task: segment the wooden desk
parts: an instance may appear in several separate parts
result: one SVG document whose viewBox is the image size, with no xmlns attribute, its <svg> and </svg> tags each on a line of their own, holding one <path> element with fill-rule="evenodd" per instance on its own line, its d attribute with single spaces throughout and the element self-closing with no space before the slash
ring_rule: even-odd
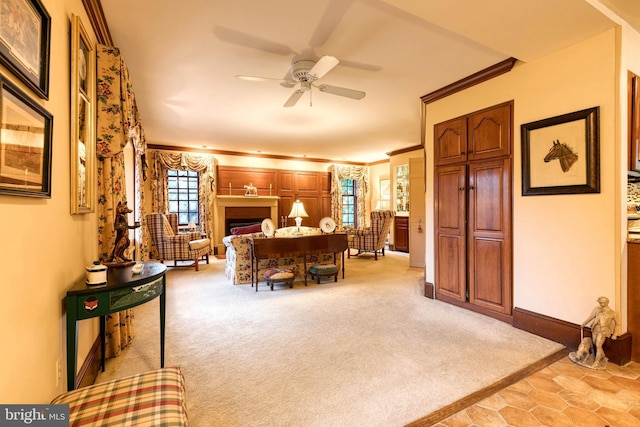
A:
<svg viewBox="0 0 640 427">
<path fill-rule="evenodd" d="M 102 367 L 104 371 L 105 345 L 105 315 L 120 311 L 140 305 L 160 296 L 160 325 L 161 367 L 164 367 L 164 345 L 165 325 L 166 283 L 165 275 L 167 267 L 163 264 L 148 261 L 140 274 L 133 275 L 132 266 L 123 268 L 109 268 L 107 272 L 107 285 L 90 287 L 82 281 L 68 291 L 65 300 L 67 315 L 67 387 L 69 391 L 76 388 L 77 338 L 77 321 L 100 316 L 100 333 L 102 345 Z"/>
<path fill-rule="evenodd" d="M 347 234 L 339 233 L 341 234 L 327 234 L 285 237 L 263 238 L 256 238 L 250 239 L 252 250 L 252 266 L 251 264 L 252 284 L 256 283 L 256 292 L 259 279 L 258 274 L 258 262 L 262 259 L 270 259 L 288 257 L 302 256 L 304 261 L 304 270 L 305 286 L 307 283 L 307 278 L 308 274 L 306 266 L 306 259 L 308 255 L 329 253 L 333 253 L 334 257 L 334 264 L 336 259 L 336 253 L 341 253 L 342 257 L 342 274 L 343 280 L 345 271 L 344 260 L 344 252 L 348 247 Z"/>
</svg>

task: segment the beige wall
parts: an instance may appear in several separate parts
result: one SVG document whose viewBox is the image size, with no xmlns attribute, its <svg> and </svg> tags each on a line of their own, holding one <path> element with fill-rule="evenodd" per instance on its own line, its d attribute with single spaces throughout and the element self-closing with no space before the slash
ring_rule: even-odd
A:
<svg viewBox="0 0 640 427">
<path fill-rule="evenodd" d="M 95 214 L 70 216 L 70 178 L 69 174 L 70 102 L 70 21 L 72 13 L 81 16 L 86 29 L 93 36 L 90 24 L 80 0 L 43 0 L 44 4 L 50 15 L 52 24 L 51 41 L 50 93 L 48 102 L 40 99 L 2 67 L 1 73 L 42 105 L 54 116 L 52 162 L 52 195 L 50 199 L 35 199 L 0 195 L 0 287 L 2 294 L 0 301 L 0 341 L 3 350 L 0 354 L 0 403 L 47 403 L 58 393 L 66 389 L 66 327 L 62 304 L 66 292 L 76 281 L 84 279 L 84 269 L 97 255 L 97 226 Z M 97 321 L 80 321 L 80 361 L 84 360 L 94 338 L 98 334 Z M 59 361 L 63 375 L 58 383 L 56 368 Z"/>
<path fill-rule="evenodd" d="M 512 71 L 499 77 L 429 105 L 426 112 L 427 180 L 427 241 L 426 280 L 434 282 L 433 211 L 433 124 L 510 100 L 514 100 L 513 171 L 514 306 L 574 323 L 581 323 L 596 303 L 596 298 L 602 295 L 610 297 L 612 307 L 621 313 L 621 302 L 619 297 L 621 260 L 620 201 L 627 194 L 621 195 L 620 180 L 620 145 L 616 126 L 618 113 L 616 43 L 616 30 L 610 30 L 600 35 L 529 63 L 518 62 Z M 522 177 L 520 125 L 527 123 L 588 108 L 600 106 L 600 142 L 601 190 L 600 194 L 536 196 L 523 197 L 521 191 Z"/>
</svg>

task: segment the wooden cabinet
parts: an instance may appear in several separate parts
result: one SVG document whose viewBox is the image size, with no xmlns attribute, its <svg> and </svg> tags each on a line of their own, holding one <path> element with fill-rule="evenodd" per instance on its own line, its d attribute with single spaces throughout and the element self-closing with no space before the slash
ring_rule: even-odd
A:
<svg viewBox="0 0 640 427">
<path fill-rule="evenodd" d="M 631 336 L 631 360 L 635 362 L 640 362 L 640 243 L 628 243 L 628 267 L 627 290 L 627 315 L 628 331 Z"/>
<path fill-rule="evenodd" d="M 499 318 L 510 315 L 512 308 L 512 213 L 511 130 L 511 102 L 434 126 L 436 145 L 436 161 L 434 189 L 435 213 L 436 294 L 438 298 L 461 305 L 472 305 L 474 309 Z"/>
<path fill-rule="evenodd" d="M 409 252 L 409 217 L 403 216 L 395 216 L 394 241 L 394 248 L 396 251 Z"/>
<path fill-rule="evenodd" d="M 435 125 L 434 148 L 435 164 L 438 166 L 450 164 L 509 156 L 511 152 L 511 103 L 506 103 L 477 112 L 472 115 L 454 119 Z"/>
<path fill-rule="evenodd" d="M 640 77 L 630 72 L 628 74 L 628 120 L 629 150 L 629 170 L 640 171 L 640 92 Z"/>
</svg>

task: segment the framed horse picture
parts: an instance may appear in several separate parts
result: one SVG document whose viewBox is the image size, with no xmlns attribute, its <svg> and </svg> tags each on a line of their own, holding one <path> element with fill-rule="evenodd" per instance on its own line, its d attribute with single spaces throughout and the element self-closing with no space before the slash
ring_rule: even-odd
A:
<svg viewBox="0 0 640 427">
<path fill-rule="evenodd" d="M 595 193 L 600 193 L 599 124 L 599 106 L 521 125 L 522 157 L 522 196 L 541 195 Z"/>
</svg>

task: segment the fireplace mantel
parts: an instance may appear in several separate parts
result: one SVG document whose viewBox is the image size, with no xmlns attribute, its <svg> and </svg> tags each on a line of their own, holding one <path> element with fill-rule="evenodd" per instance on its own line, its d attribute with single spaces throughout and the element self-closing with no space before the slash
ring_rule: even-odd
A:
<svg viewBox="0 0 640 427">
<path fill-rule="evenodd" d="M 225 207 L 269 207 L 272 221 L 277 224 L 279 196 L 249 196 L 227 195 L 217 195 L 215 199 L 216 209 L 215 207 L 216 219 L 215 233 L 213 241 L 217 249 L 217 254 L 223 254 L 225 250 L 222 241 L 223 236 L 224 238 L 226 216 L 225 211 Z"/>
<path fill-rule="evenodd" d="M 219 206 L 221 204 L 224 206 L 271 206 L 274 202 L 277 207 L 278 196 L 248 196 L 226 195 L 217 195 L 216 198 Z"/>
</svg>

